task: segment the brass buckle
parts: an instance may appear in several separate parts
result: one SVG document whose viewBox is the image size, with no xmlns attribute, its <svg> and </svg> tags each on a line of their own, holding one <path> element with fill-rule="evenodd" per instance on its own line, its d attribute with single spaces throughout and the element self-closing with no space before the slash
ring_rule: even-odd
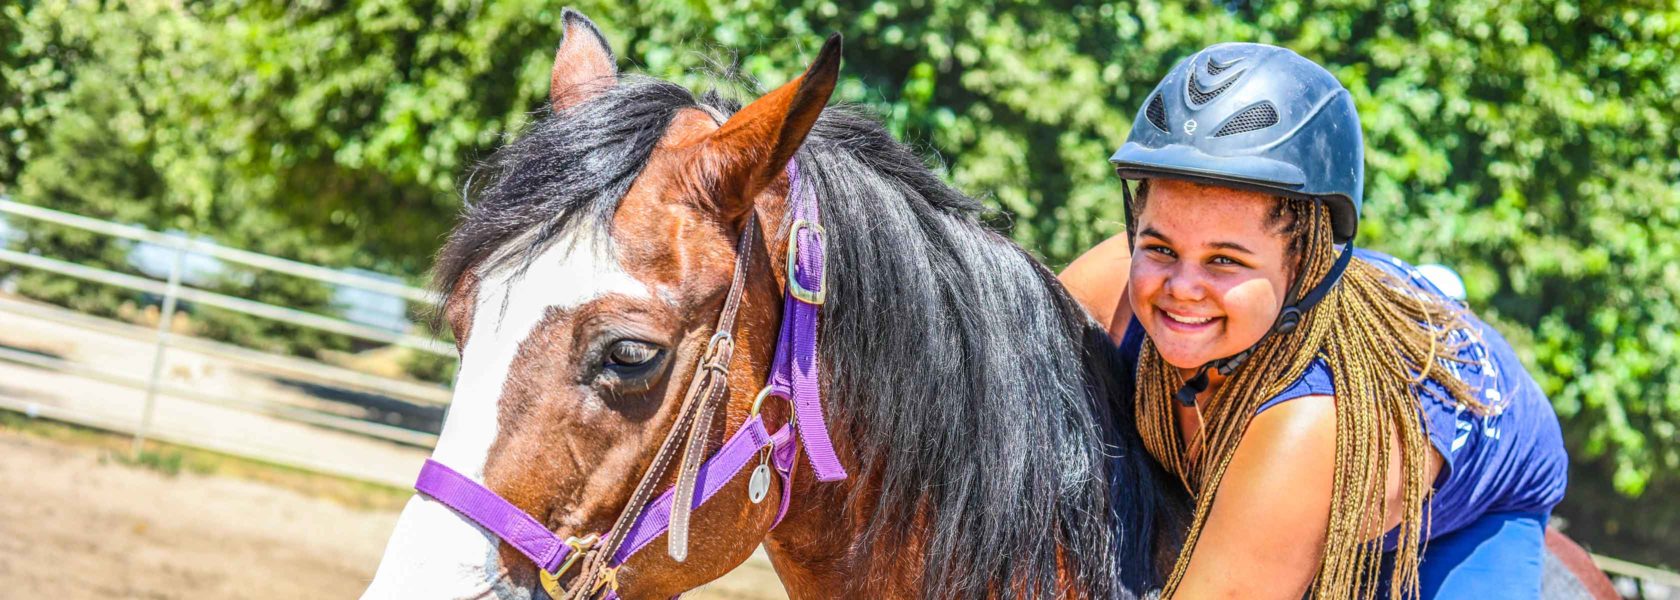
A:
<svg viewBox="0 0 1680 600">
<path fill-rule="evenodd" d="M 818 234 L 818 243 L 824 246 L 824 256 L 826 260 L 826 231 L 820 224 L 804 219 L 796 219 L 792 225 L 788 241 L 786 274 L 788 293 L 797 299 L 808 304 L 821 306 L 826 302 L 827 280 L 827 265 L 825 264 L 820 278 L 819 289 L 814 291 L 803 287 L 796 278 L 799 241 L 798 235 L 801 230 L 810 229 Z"/>
<path fill-rule="evenodd" d="M 573 551 L 566 561 L 559 566 L 554 573 L 549 573 L 546 569 L 538 568 L 540 582 L 551 598 L 562 598 L 564 590 L 560 586 L 559 579 L 585 555 L 589 549 L 600 542 L 600 535 L 592 533 L 582 538 L 570 537 L 563 543 L 571 547 Z"/>
<path fill-rule="evenodd" d="M 618 590 L 618 582 L 616 576 L 619 567 L 604 567 L 596 584 L 589 592 L 592 596 L 600 591 L 604 587 L 616 593 Z"/>
</svg>

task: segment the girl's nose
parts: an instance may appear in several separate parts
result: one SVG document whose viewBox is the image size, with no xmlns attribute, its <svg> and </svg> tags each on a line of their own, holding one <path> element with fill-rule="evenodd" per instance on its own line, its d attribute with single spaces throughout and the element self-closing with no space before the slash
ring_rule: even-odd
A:
<svg viewBox="0 0 1680 600">
<path fill-rule="evenodd" d="M 1202 275 L 1201 270 L 1192 265 L 1181 264 L 1170 272 L 1164 284 L 1164 289 L 1168 296 L 1176 300 L 1189 301 L 1201 301 L 1207 297 L 1207 287 L 1205 279 Z"/>
</svg>

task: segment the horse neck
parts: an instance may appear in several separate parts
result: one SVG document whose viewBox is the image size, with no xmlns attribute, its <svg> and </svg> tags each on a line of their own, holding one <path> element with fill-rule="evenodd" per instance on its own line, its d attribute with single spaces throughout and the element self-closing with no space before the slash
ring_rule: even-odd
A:
<svg viewBox="0 0 1680 600">
<path fill-rule="evenodd" d="M 765 548 L 790 598 L 874 597 L 905 598 L 922 596 L 927 534 L 919 530 L 891 540 L 874 540 L 870 524 L 879 502 L 878 481 L 867 480 L 862 469 L 851 468 L 852 478 L 836 482 L 821 482 L 811 475 L 802 453 L 793 483 L 788 517 L 765 537 Z M 843 457 L 855 457 L 854 445 L 844 427 L 830 430 L 838 453 Z M 824 389 L 824 399 L 832 427 L 838 417 L 834 411 L 849 400 Z M 762 215 L 767 231 L 776 231 L 773 223 L 780 222 L 780 210 L 774 216 Z M 932 522 L 933 511 L 925 507 L 917 512 L 917 522 Z M 767 241 L 772 256 L 786 241 Z M 1075 581 L 1078 575 L 1063 568 L 1063 581 Z M 896 566 L 891 572 L 883 573 L 877 568 L 884 563 Z M 1033 307 L 1049 311 L 1055 307 Z"/>
<path fill-rule="evenodd" d="M 921 580 L 926 549 L 920 542 L 926 536 L 918 531 L 892 542 L 870 538 L 869 520 L 876 508 L 877 495 L 872 492 L 872 483 L 852 478 L 837 482 L 819 482 L 807 472 L 799 472 L 793 482 L 792 505 L 786 518 L 765 539 L 764 546 L 789 598 L 794 600 L 836 598 L 914 598 L 922 596 L 925 586 Z M 842 455 L 850 454 L 849 440 L 837 438 L 834 442 Z M 895 565 L 891 572 L 882 572 L 877 567 L 883 564 Z M 922 510 L 922 521 L 931 516 L 930 511 Z"/>
</svg>

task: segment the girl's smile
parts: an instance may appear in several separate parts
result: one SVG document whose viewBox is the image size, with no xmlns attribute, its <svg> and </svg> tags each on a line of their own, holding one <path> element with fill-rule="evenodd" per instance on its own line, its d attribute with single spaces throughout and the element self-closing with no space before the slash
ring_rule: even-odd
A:
<svg viewBox="0 0 1680 600">
<path fill-rule="evenodd" d="M 1165 319 L 1161 322 L 1168 328 L 1185 334 L 1212 331 L 1223 318 L 1215 316 L 1196 316 L 1184 314 L 1179 314 L 1167 309 L 1158 308 L 1156 309 Z"/>
</svg>

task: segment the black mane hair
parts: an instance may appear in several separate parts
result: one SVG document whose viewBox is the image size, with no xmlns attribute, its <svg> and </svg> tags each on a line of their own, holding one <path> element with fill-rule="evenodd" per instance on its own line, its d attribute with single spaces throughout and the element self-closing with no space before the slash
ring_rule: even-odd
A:
<svg viewBox="0 0 1680 600">
<path fill-rule="evenodd" d="M 679 109 L 695 104 L 688 90 L 663 81 L 631 76 L 599 97 L 536 121 L 514 141 L 500 149 L 470 175 L 462 192 L 464 203 L 461 218 L 434 263 L 433 283 L 446 299 L 471 269 L 495 266 L 485 261 L 527 259 L 580 219 L 591 220 L 584 226 L 606 227 L 619 202 L 642 169 Z M 504 248 L 517 239 L 525 248 Z"/>
<path fill-rule="evenodd" d="M 908 533 L 922 526 L 924 597 L 1063 597 L 1063 584 L 1077 586 L 1076 595 L 1097 598 L 1136 597 L 1159 585 L 1155 529 L 1182 511 L 1175 487 L 1144 450 L 1133 425 L 1131 365 L 1121 365 L 1105 332 L 1074 301 L 1052 274 L 1012 241 L 980 223 L 982 205 L 949 187 L 873 118 L 846 107 L 829 107 L 821 116 L 797 157 L 804 185 L 815 186 L 828 236 L 829 303 L 824 307 L 821 347 L 831 421 L 857 452 L 862 478 L 879 490 L 865 543 L 904 544 Z M 634 77 L 591 101 L 547 118 L 491 159 L 485 169 L 490 182 L 469 192 L 474 199 L 437 261 L 436 282 L 447 293 L 472 266 L 533 229 L 532 249 L 587 215 L 603 223 L 649 156 L 677 110 L 702 104 L 719 115 L 733 113 L 739 106 L 710 94 L 700 101 L 675 84 Z M 1078 575 L 1073 581 L 1058 581 L 1059 561 Z M 875 552 L 876 559 L 893 560 L 895 552 Z M 898 569 L 903 565 L 885 564 L 869 569 Z"/>
</svg>

